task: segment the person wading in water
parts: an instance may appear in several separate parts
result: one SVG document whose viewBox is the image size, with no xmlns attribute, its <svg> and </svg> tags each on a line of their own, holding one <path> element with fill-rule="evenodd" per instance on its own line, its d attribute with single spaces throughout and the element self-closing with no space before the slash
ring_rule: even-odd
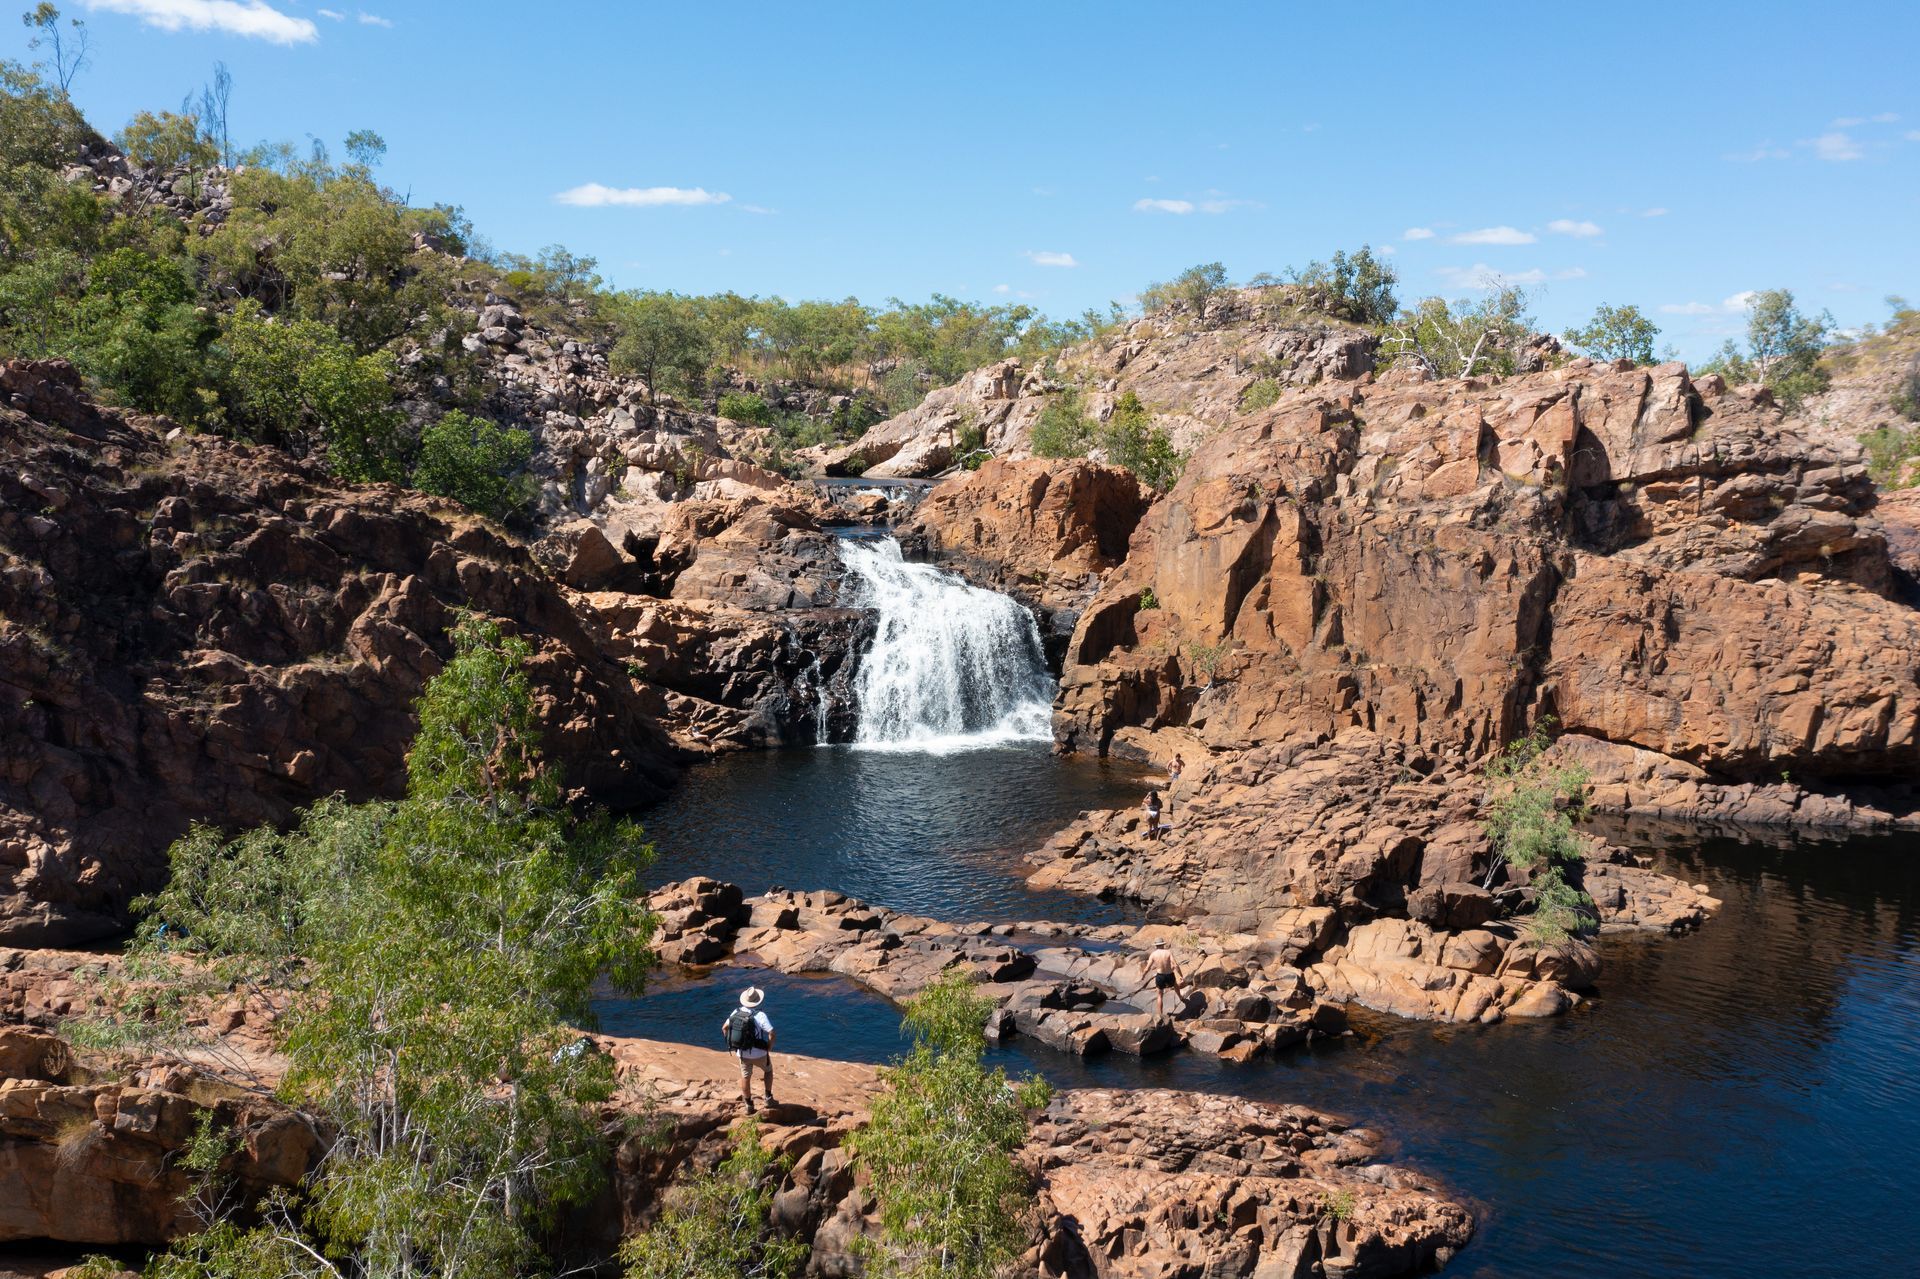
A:
<svg viewBox="0 0 1920 1279">
<path fill-rule="evenodd" d="M 1184 1009 L 1184 999 L 1178 988 L 1178 977 L 1172 953 L 1163 939 L 1157 943 L 1147 959 L 1147 969 L 1156 994 L 1156 1016 L 1164 1016 L 1164 998 L 1169 989 L 1173 991 L 1180 1008 Z"/>
<path fill-rule="evenodd" d="M 754 1068 L 759 1065 L 763 1073 L 765 1102 L 770 1109 L 775 1105 L 771 1053 L 774 1040 L 774 1030 L 768 1017 L 759 1009 L 765 998 L 764 991 L 750 986 L 740 997 L 739 1005 L 723 1022 L 723 1034 L 728 1047 L 738 1058 L 745 1109 L 751 1114 L 756 1110 L 751 1087 Z"/>
</svg>

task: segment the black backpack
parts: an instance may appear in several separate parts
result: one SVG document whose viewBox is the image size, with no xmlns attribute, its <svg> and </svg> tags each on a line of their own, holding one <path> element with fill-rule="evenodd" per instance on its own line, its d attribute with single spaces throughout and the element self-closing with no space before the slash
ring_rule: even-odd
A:
<svg viewBox="0 0 1920 1279">
<path fill-rule="evenodd" d="M 726 1042 L 729 1049 L 737 1051 L 764 1046 L 754 1011 L 741 1007 L 736 1009 L 728 1016 L 723 1029 Z"/>
</svg>

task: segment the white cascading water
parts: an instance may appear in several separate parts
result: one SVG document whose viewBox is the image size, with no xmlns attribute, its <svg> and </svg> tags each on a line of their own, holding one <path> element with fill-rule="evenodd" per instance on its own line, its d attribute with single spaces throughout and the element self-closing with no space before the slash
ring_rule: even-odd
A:
<svg viewBox="0 0 1920 1279">
<path fill-rule="evenodd" d="M 1046 670 L 1038 627 L 1029 611 L 1008 596 L 973 586 L 930 565 L 906 562 L 895 539 L 843 540 L 839 554 L 856 588 L 849 602 L 877 613 L 877 633 L 860 666 L 856 687 L 858 722 L 855 746 L 940 753 L 1023 740 L 1049 739 L 1053 683 Z"/>
</svg>

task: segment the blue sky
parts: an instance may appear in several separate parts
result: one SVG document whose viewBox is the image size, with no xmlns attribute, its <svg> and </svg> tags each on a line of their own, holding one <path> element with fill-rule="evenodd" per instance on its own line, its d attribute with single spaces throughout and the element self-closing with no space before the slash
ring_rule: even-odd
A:
<svg viewBox="0 0 1920 1279">
<path fill-rule="evenodd" d="M 381 176 L 416 201 L 459 203 L 494 244 L 525 252 L 556 241 L 594 257 L 618 286 L 828 297 L 1026 299 L 1054 314 L 1107 303 L 1197 261 L 1221 260 L 1237 280 L 1366 243 L 1393 249 L 1405 296 L 1464 294 L 1492 273 L 1536 287 L 1535 313 L 1558 330 L 1605 302 L 1639 304 L 1686 357 L 1699 358 L 1740 328 L 1743 291 L 1784 285 L 1846 326 L 1885 318 L 1884 294 L 1920 295 L 1920 6 L 1913 3 L 1697 5 L 1262 4 L 565 4 L 333 0 L 70 0 L 62 7 L 90 22 L 95 54 L 74 95 L 98 126 L 115 130 L 135 109 L 173 106 L 223 59 L 235 75 L 234 132 L 247 141 L 378 130 L 391 145 Z M 0 56 L 25 57 L 24 30 L 0 27 Z"/>
</svg>

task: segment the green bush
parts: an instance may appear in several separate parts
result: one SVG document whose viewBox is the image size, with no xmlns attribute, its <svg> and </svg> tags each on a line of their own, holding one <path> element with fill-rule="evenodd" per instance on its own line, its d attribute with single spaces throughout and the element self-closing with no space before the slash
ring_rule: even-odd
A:
<svg viewBox="0 0 1920 1279">
<path fill-rule="evenodd" d="M 925 1279 L 941 1276 L 987 1279 L 1018 1255 L 1026 1239 L 1020 1224 L 1029 1184 L 1011 1154 L 1026 1138 L 1029 1112 L 1046 1104 L 1051 1092 L 1041 1078 L 1011 1081 L 1000 1068 L 986 1068 L 984 1027 L 994 1002 L 978 993 L 966 969 L 946 971 L 909 1003 L 905 1024 L 916 1040 L 912 1053 L 881 1071 L 883 1091 L 874 1103 L 869 1123 L 849 1140 L 856 1159 L 867 1170 L 880 1217 L 879 1259 L 886 1275 Z"/>
<path fill-rule="evenodd" d="M 1551 741 L 1543 725 L 1526 737 L 1509 745 L 1487 768 L 1484 824 L 1492 852 L 1484 884 L 1491 888 L 1503 867 L 1510 865 L 1526 873 L 1536 901 L 1526 926 L 1537 940 L 1558 942 L 1585 928 L 1594 911 L 1591 898 L 1571 884 L 1566 876 L 1584 863 L 1587 844 L 1574 827 L 1575 820 L 1583 814 L 1588 774 L 1576 764 L 1549 765 L 1543 755 Z"/>
<path fill-rule="evenodd" d="M 1383 325 L 1392 320 L 1399 308 L 1394 288 L 1398 281 L 1397 273 L 1385 258 L 1374 255 L 1368 245 L 1351 255 L 1337 250 L 1329 262 L 1314 261 L 1292 274 L 1295 282 L 1319 295 L 1316 300 L 1337 318 L 1360 324 Z"/>
<path fill-rule="evenodd" d="M 1272 377 L 1264 377 L 1250 384 L 1243 392 L 1239 401 L 1239 407 L 1242 412 L 1255 412 L 1271 406 L 1279 400 L 1284 390 L 1283 384 L 1277 379 Z"/>
<path fill-rule="evenodd" d="M 1526 292 L 1520 288 L 1509 286 L 1489 290 L 1481 299 L 1449 302 L 1439 297 L 1426 298 L 1409 311 L 1404 311 L 1392 321 L 1380 348 L 1382 365 L 1407 359 L 1437 378 L 1463 378 L 1483 374 L 1512 374 L 1517 366 L 1516 356 L 1533 331 Z"/>
<path fill-rule="evenodd" d="M 954 449 L 956 458 L 963 469 L 970 471 L 978 470 L 991 457 L 991 451 L 986 447 L 986 429 L 969 415 L 956 432 Z"/>
<path fill-rule="evenodd" d="M 1661 330 L 1633 305 L 1618 306 L 1600 305 L 1584 328 L 1570 330 L 1564 335 L 1567 342 L 1601 361 L 1625 359 L 1642 366 L 1654 363 L 1654 342 Z"/>
<path fill-rule="evenodd" d="M 1117 401 L 1108 421 L 1098 432 L 1099 443 L 1109 460 L 1129 470 L 1144 483 L 1157 491 L 1165 491 L 1176 482 L 1185 465 L 1186 457 L 1174 449 L 1171 439 L 1164 430 L 1152 425 L 1152 416 L 1134 392 L 1128 391 Z"/>
<path fill-rule="evenodd" d="M 560 1209 L 585 1202 L 602 1182 L 606 1154 L 597 1109 L 614 1093 L 613 1063 L 586 1040 L 597 982 L 638 992 L 653 961 L 640 872 L 649 852 L 632 826 L 577 809 L 540 749 L 537 711 L 526 672 L 529 646 L 471 618 L 456 631 L 454 655 L 422 695 L 404 800 L 355 806 L 334 800 L 310 810 L 290 833 L 257 832 L 230 846 L 200 830 L 174 847 L 169 887 L 137 905 L 144 922 L 136 950 L 215 965 L 226 979 L 282 992 L 286 1098 L 318 1114 L 330 1139 L 325 1161 L 292 1202 L 284 1198 L 176 1242 L 150 1272 L 172 1279 L 315 1274 L 314 1257 L 332 1258 L 324 1273 L 472 1276 L 530 1274 Z M 168 962 L 184 978 L 197 966 Z"/>
<path fill-rule="evenodd" d="M 452 409 L 421 433 L 417 458 L 411 477 L 414 486 L 422 491 L 454 499 L 477 512 L 504 521 L 524 514 L 534 496 L 533 480 L 523 472 L 534 451 L 531 434 Z"/>
<path fill-rule="evenodd" d="M 783 1164 L 762 1148 L 760 1124 L 749 1117 L 732 1133 L 732 1150 L 716 1168 L 666 1192 L 663 1210 L 653 1223 L 621 1244 L 626 1279 L 780 1279 L 798 1272 L 809 1254 L 806 1243 L 773 1235 L 768 1223 L 769 1211 Z"/>
<path fill-rule="evenodd" d="M 1920 428 L 1904 428 L 1881 426 L 1860 436 L 1868 455 L 1870 472 L 1877 484 L 1884 489 L 1894 489 L 1920 482 Z"/>
<path fill-rule="evenodd" d="M 718 400 L 717 409 L 719 416 L 743 423 L 765 426 L 771 425 L 773 421 L 772 410 L 763 397 L 755 393 L 730 391 L 722 394 Z"/>
<path fill-rule="evenodd" d="M 1050 458 L 1073 458 L 1086 456 L 1094 442 L 1095 424 L 1084 412 L 1079 391 L 1070 389 L 1051 396 L 1031 430 L 1030 445 L 1035 456 Z"/>
<path fill-rule="evenodd" d="M 357 356 L 340 334 L 324 321 L 270 319 L 255 302 L 243 302 L 224 318 L 220 340 L 227 360 L 223 376 L 228 428 L 240 437 L 279 445 L 296 454 L 321 457 L 335 474 L 348 481 L 397 480 L 405 475 L 401 416 L 393 404 L 394 361 L 384 353 Z"/>
</svg>

